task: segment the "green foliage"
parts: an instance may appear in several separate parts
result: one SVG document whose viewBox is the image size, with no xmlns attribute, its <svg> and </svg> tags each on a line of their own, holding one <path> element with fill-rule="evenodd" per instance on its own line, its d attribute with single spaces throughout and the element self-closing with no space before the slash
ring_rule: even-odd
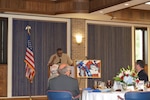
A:
<svg viewBox="0 0 150 100">
<path fill-rule="evenodd" d="M 123 81 L 118 77 L 117 77 L 112 78 L 116 81 Z"/>
</svg>

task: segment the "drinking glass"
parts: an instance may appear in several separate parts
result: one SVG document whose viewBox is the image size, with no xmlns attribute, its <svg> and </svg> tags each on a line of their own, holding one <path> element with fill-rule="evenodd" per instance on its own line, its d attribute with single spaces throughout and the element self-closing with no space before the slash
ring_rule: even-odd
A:
<svg viewBox="0 0 150 100">
<path fill-rule="evenodd" d="M 107 88 L 111 88 L 112 85 L 111 80 L 107 80 L 106 86 Z"/>
<path fill-rule="evenodd" d="M 99 81 L 98 82 L 98 88 L 101 89 L 102 88 L 101 83 L 103 82 Z"/>
<path fill-rule="evenodd" d="M 101 88 L 104 89 L 106 88 L 106 86 L 105 82 L 101 82 Z"/>
<path fill-rule="evenodd" d="M 145 85 L 146 88 L 150 88 L 150 82 L 146 82 Z"/>
<path fill-rule="evenodd" d="M 127 84 L 123 83 L 122 86 L 123 90 L 126 91 L 127 89 Z"/>
<path fill-rule="evenodd" d="M 97 80 L 94 80 L 94 89 L 97 89 L 98 85 L 98 84 Z"/>
</svg>

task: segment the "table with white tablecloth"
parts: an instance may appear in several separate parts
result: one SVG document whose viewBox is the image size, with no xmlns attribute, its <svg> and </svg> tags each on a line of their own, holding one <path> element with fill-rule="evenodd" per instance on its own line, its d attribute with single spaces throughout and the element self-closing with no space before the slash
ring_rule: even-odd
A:
<svg viewBox="0 0 150 100">
<path fill-rule="evenodd" d="M 82 93 L 82 100 L 118 100 L 118 96 L 121 96 L 119 97 L 124 98 L 124 96 L 125 92 L 94 92 L 86 90 L 85 89 Z"/>
</svg>

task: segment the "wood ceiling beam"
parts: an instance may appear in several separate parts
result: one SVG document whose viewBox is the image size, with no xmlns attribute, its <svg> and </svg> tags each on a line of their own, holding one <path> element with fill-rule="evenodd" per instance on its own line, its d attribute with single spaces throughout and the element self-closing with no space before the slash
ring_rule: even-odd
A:
<svg viewBox="0 0 150 100">
<path fill-rule="evenodd" d="M 90 0 L 89 11 L 90 12 L 92 12 L 106 8 L 119 4 L 130 1 L 132 0 Z"/>
<path fill-rule="evenodd" d="M 84 13 L 88 13 L 89 11 L 89 1 L 87 0 L 58 0 L 57 2 L 53 2 L 49 0 L 0 0 L 0 11 L 3 12 L 23 12 L 28 13 L 43 14 L 47 14 L 52 15 L 66 13 L 77 13 L 81 12 Z"/>
<path fill-rule="evenodd" d="M 108 13 L 108 15 L 113 17 L 111 18 L 115 20 L 119 20 L 134 21 L 150 21 L 150 11 L 146 10 L 142 10 L 132 9 L 128 8 L 130 9 L 126 9 L 114 12 L 110 13 Z"/>
<path fill-rule="evenodd" d="M 53 15 L 57 14 L 72 13 L 89 13 L 89 12 L 105 8 L 106 7 L 112 6 L 117 4 L 129 1 L 131 0 L 58 0 L 55 2 L 53 2 L 49 0 L 0 0 L 0 12 L 18 12 L 25 13 L 42 14 Z M 136 19 L 140 19 L 144 18 L 145 19 L 149 19 L 150 17 L 150 11 L 143 11 L 131 9 L 126 9 L 118 11 L 112 13 L 108 13 L 108 15 L 121 19 L 128 19 L 128 20 L 136 18 Z"/>
</svg>

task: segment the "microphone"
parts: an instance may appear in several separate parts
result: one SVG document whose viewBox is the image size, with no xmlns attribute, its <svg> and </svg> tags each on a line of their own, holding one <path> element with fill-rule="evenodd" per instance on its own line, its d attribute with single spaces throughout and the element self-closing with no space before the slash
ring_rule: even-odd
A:
<svg viewBox="0 0 150 100">
<path fill-rule="evenodd" d="M 61 58 L 59 58 L 59 62 L 57 64 L 61 63 Z"/>
</svg>

